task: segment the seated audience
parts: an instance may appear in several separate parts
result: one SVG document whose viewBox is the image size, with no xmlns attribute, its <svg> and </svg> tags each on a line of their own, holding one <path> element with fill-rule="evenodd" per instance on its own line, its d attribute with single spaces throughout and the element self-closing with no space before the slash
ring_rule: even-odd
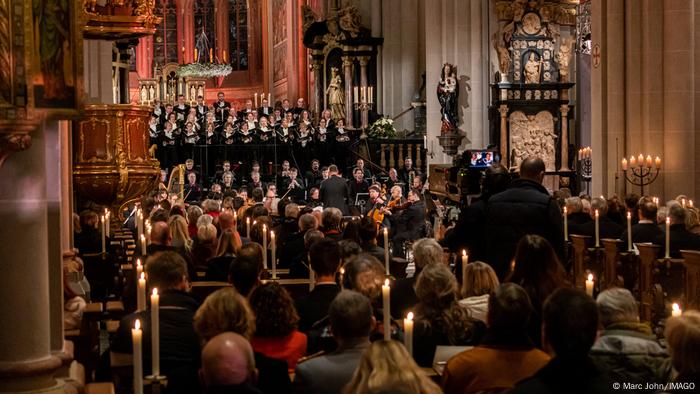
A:
<svg viewBox="0 0 700 394">
<path fill-rule="evenodd" d="M 608 203 L 603 197 L 596 197 L 591 200 L 591 209 L 590 216 L 592 220 L 582 224 L 569 224 L 569 230 L 570 234 L 584 235 L 594 238 L 595 236 L 595 212 L 598 211 L 599 215 L 599 233 L 600 239 L 607 238 L 614 239 L 618 239 L 622 233 L 623 227 L 618 223 L 608 217 Z"/>
<path fill-rule="evenodd" d="M 650 197 L 642 197 L 637 205 L 639 219 L 638 223 L 632 226 L 632 243 L 653 243 L 662 233 L 656 222 L 657 206 Z M 624 247 L 626 251 L 628 236 L 626 226 L 625 229 L 619 238 L 625 242 Z"/>
<path fill-rule="evenodd" d="M 417 365 L 401 343 L 397 341 L 378 340 L 372 343 L 364 353 L 351 380 L 347 384 L 343 390 L 342 394 L 357 394 L 374 393 L 382 387 L 394 388 L 385 392 L 396 392 L 396 388 L 402 387 L 400 393 L 424 394 L 435 394 L 442 393 L 439 387 Z"/>
<path fill-rule="evenodd" d="M 207 261 L 216 255 L 218 245 L 217 238 L 217 232 L 216 227 L 212 224 L 204 226 L 199 226 L 196 241 L 192 250 L 192 257 L 194 265 L 199 269 L 206 270 L 207 265 Z"/>
<path fill-rule="evenodd" d="M 259 283 L 260 279 L 260 275 L 263 269 L 263 251 L 261 246 L 256 243 L 249 243 L 241 248 L 233 262 L 229 265 L 228 280 L 239 293 L 245 297 L 248 297 L 252 291 Z"/>
<path fill-rule="evenodd" d="M 150 288 L 157 288 L 160 296 L 159 305 L 160 339 L 160 372 L 168 378 L 168 385 L 166 393 L 177 393 L 190 394 L 199 390 L 196 372 L 200 365 L 200 348 L 199 341 L 193 327 L 193 319 L 199 305 L 195 299 L 188 293 L 189 285 L 186 262 L 176 253 L 171 251 L 157 253 L 149 257 L 144 268 Z M 111 345 L 111 351 L 130 354 L 133 352 L 131 334 L 135 320 L 139 318 L 143 331 L 143 341 L 144 375 L 149 374 L 151 365 L 150 322 L 151 307 L 147 310 L 134 312 L 121 319 L 119 326 Z"/>
<path fill-rule="evenodd" d="M 405 278 L 397 279 L 390 289 L 391 293 L 390 299 L 392 316 L 396 319 L 403 319 L 409 310 L 413 310 L 418 301 L 415 290 L 416 280 L 423 268 L 431 264 L 442 264 L 443 252 L 443 248 L 435 239 L 429 238 L 423 238 L 416 241 L 412 246 L 415 268 L 415 272 L 412 276 Z M 384 261 L 383 256 L 380 261 Z"/>
<path fill-rule="evenodd" d="M 547 354 L 536 348 L 528 336 L 527 327 L 533 308 L 528 296 L 522 287 L 511 283 L 506 283 L 496 287 L 488 301 L 488 329 L 481 343 L 472 349 L 460 353 L 452 357 L 446 365 L 442 378 L 443 390 L 448 394 L 493 393 L 502 392 L 512 388 L 518 381 L 531 376 L 546 364 L 550 358 Z"/>
<path fill-rule="evenodd" d="M 322 215 L 322 228 L 325 238 L 331 238 L 339 242 L 342 238 L 340 230 L 340 226 L 342 218 L 342 214 L 341 210 L 337 208 L 330 207 L 324 209 Z"/>
<path fill-rule="evenodd" d="M 695 390 L 700 382 L 700 313 L 696 310 L 687 310 L 679 317 L 670 318 L 667 322 L 665 330 L 665 336 L 667 340 L 671 359 L 673 367 L 677 374 L 673 382 L 688 385 L 693 383 Z M 669 392 L 676 393 L 690 392 L 682 386 Z"/>
<path fill-rule="evenodd" d="M 187 213 L 188 229 L 188 233 L 191 239 L 196 238 L 197 234 L 198 227 L 198 222 L 199 218 L 203 215 L 203 211 L 200 207 L 195 205 L 188 206 Z"/>
<path fill-rule="evenodd" d="M 340 287 L 335 283 L 335 276 L 340 264 L 340 257 L 338 243 L 331 239 L 321 239 L 312 245 L 309 251 L 309 262 L 315 274 L 315 284 L 313 290 L 307 295 L 296 300 L 295 305 L 300 317 L 299 324 L 299 330 L 306 333 L 311 328 L 313 324 L 327 316 L 329 306 L 331 302 L 340 291 Z"/>
<path fill-rule="evenodd" d="M 337 350 L 331 353 L 308 359 L 298 363 L 295 371 L 294 384 L 296 391 L 311 394 L 336 394 L 341 392 L 343 388 L 351 379 L 365 350 L 369 347 L 369 334 L 375 322 L 370 301 L 363 295 L 354 291 L 346 290 L 340 292 L 329 307 L 329 317 L 332 333 L 339 345 Z"/>
<path fill-rule="evenodd" d="M 286 268 L 299 263 L 303 260 L 306 253 L 304 246 L 304 236 L 308 230 L 316 230 L 318 227 L 318 223 L 313 215 L 309 214 L 303 214 L 298 218 L 297 232 L 290 234 L 287 239 L 286 243 L 280 244 L 279 251 L 279 267 Z"/>
<path fill-rule="evenodd" d="M 376 221 L 371 216 L 364 216 L 359 222 L 358 231 L 359 243 L 363 251 L 372 255 L 380 261 L 384 261 L 385 255 L 384 250 L 385 249 L 377 245 L 377 241 L 378 229 Z"/>
<path fill-rule="evenodd" d="M 204 343 L 224 332 L 234 332 L 250 340 L 255 330 L 255 317 L 244 297 L 233 288 L 222 288 L 209 295 L 205 300 L 195 315 L 193 325 L 196 332 Z M 256 387 L 265 394 L 271 394 L 286 393 L 291 391 L 291 382 L 289 378 L 286 362 L 268 357 L 258 352 L 254 352 L 255 364 L 259 374 Z"/>
<path fill-rule="evenodd" d="M 670 366 L 666 350 L 659 344 L 649 324 L 640 322 L 639 311 L 636 300 L 629 290 L 620 288 L 611 288 L 600 293 L 597 298 L 600 324 L 604 329 L 590 351 L 590 355 L 597 367 L 608 372 L 614 381 L 638 384 L 642 387 L 647 383 L 665 383 L 670 381 Z"/>
<path fill-rule="evenodd" d="M 687 230 L 685 224 L 687 212 L 685 208 L 679 203 L 675 201 L 671 201 L 667 203 L 668 216 L 670 219 L 670 254 L 671 258 L 682 258 L 680 250 L 700 250 L 700 235 L 694 234 Z M 665 255 L 665 226 L 662 234 L 657 237 L 654 243 L 662 246 L 659 250 L 660 258 Z"/>
<path fill-rule="evenodd" d="M 582 200 L 580 197 L 571 197 L 566 199 L 565 205 L 567 209 L 567 218 L 569 225 L 581 225 L 590 222 L 592 219 L 588 212 L 584 212 Z"/>
<path fill-rule="evenodd" d="M 468 264 L 464 271 L 461 292 L 463 299 L 459 301 L 460 305 L 466 308 L 469 312 L 470 316 L 486 323 L 490 293 L 498 288 L 499 282 L 495 272 L 489 265 L 479 261 L 476 261 Z"/>
<path fill-rule="evenodd" d="M 223 282 L 227 281 L 229 269 L 241 247 L 240 239 L 235 237 L 235 230 L 227 229 L 222 231 L 215 257 L 213 257 L 207 261 L 206 280 Z M 220 223 L 224 216 L 223 213 L 220 218 Z"/>
<path fill-rule="evenodd" d="M 75 234 L 75 246 L 81 255 L 101 252 L 102 238 L 100 230 L 98 229 L 101 224 L 98 215 L 94 211 L 88 210 L 80 212 L 80 232 Z"/>
<path fill-rule="evenodd" d="M 189 235 L 188 225 L 186 219 L 180 215 L 173 215 L 168 220 L 168 225 L 170 229 L 171 237 L 171 245 L 177 249 L 184 252 L 185 254 L 189 254 L 192 252 L 193 242 Z"/>
<path fill-rule="evenodd" d="M 445 264 L 432 264 L 425 267 L 418 277 L 416 284 L 416 293 L 418 300 L 415 310 L 415 316 L 413 346 L 413 354 L 416 361 L 422 367 L 431 367 L 437 345 L 456 346 L 466 346 L 478 344 L 485 331 L 484 323 L 470 317 L 468 311 L 458 304 L 458 286 L 455 278 Z"/>
<path fill-rule="evenodd" d="M 261 285 L 255 288 L 250 296 L 250 304 L 256 319 L 256 331 L 251 343 L 255 350 L 269 357 L 286 361 L 290 372 L 294 371 L 297 361 L 306 354 L 307 342 L 307 336 L 297 330 L 299 319 L 294 303 L 286 289 L 277 283 L 272 282 Z"/>
<path fill-rule="evenodd" d="M 515 394 L 526 393 L 546 394 L 551 393 L 602 393 L 627 392 L 623 390 L 615 390 L 611 379 L 595 364 L 588 354 L 595 341 L 598 325 L 598 313 L 595 301 L 582 291 L 563 288 L 555 291 L 545 302 L 543 308 L 543 340 L 545 347 L 553 358 L 542 368 L 531 377 L 518 383 L 511 392 Z"/>
<path fill-rule="evenodd" d="M 541 349 L 541 319 L 542 305 L 545 299 L 559 287 L 569 287 L 564 270 L 554 250 L 545 238 L 535 235 L 526 235 L 520 241 L 517 246 L 510 274 L 505 281 L 518 284 L 523 287 L 528 294 L 534 309 L 530 322 L 529 329 L 530 339 Z"/>
<path fill-rule="evenodd" d="M 256 368 L 252 347 L 245 337 L 233 332 L 224 332 L 208 341 L 202 350 L 202 367 L 199 372 L 205 394 L 222 394 L 226 393 L 249 394 L 263 393 L 255 387 L 258 377 L 258 372 Z"/>
</svg>

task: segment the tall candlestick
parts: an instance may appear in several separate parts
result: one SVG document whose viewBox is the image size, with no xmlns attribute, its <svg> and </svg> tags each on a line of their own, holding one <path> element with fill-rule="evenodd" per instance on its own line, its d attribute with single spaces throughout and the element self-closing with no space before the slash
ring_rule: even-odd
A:
<svg viewBox="0 0 700 394">
<path fill-rule="evenodd" d="M 133 358 L 133 374 L 134 394 L 143 394 L 143 378 L 142 355 L 142 331 L 140 325 L 140 320 L 137 319 L 132 330 Z"/>
<path fill-rule="evenodd" d="M 250 217 L 247 217 L 246 220 L 246 238 L 250 239 Z"/>
<path fill-rule="evenodd" d="M 672 306 L 672 317 L 678 317 L 682 315 L 682 310 L 679 304 L 677 303 L 673 303 Z"/>
<path fill-rule="evenodd" d="M 567 241 L 568 241 L 568 211 L 566 205 L 563 209 L 564 229 L 564 240 Z"/>
<path fill-rule="evenodd" d="M 140 258 L 138 258 L 136 264 L 136 279 L 138 280 L 143 272 L 143 266 Z"/>
<path fill-rule="evenodd" d="M 263 226 L 263 235 L 262 233 L 263 241 L 263 265 L 264 269 L 268 269 L 267 258 L 267 251 L 268 247 L 267 240 L 267 228 L 265 224 Z"/>
<path fill-rule="evenodd" d="M 105 226 L 105 219 L 104 215 L 100 215 L 101 229 L 101 241 L 102 253 L 106 253 L 106 245 Z"/>
<path fill-rule="evenodd" d="M 383 229 L 384 241 L 385 263 L 386 276 L 390 274 L 390 266 L 389 251 L 388 230 L 386 227 Z"/>
<path fill-rule="evenodd" d="M 143 233 L 143 215 L 141 209 L 139 208 L 136 213 L 137 234 L 137 239 L 141 239 L 140 238 Z"/>
<path fill-rule="evenodd" d="M 358 102 L 358 88 L 356 85 L 353 89 L 354 102 Z"/>
<path fill-rule="evenodd" d="M 105 223 L 106 237 L 109 238 L 111 233 L 110 232 L 111 228 L 110 224 L 111 212 L 107 209 L 105 209 Z"/>
<path fill-rule="evenodd" d="M 270 231 L 271 245 L 271 255 L 272 263 L 271 261 L 272 267 L 272 279 L 277 279 L 277 273 L 276 252 L 276 248 L 275 235 L 274 231 Z"/>
<path fill-rule="evenodd" d="M 599 247 L 600 246 L 599 217 L 599 211 L 597 208 L 595 211 L 595 247 Z"/>
<path fill-rule="evenodd" d="M 592 297 L 593 296 L 593 292 L 594 284 L 593 274 L 588 274 L 587 280 L 585 282 L 585 288 L 586 294 L 587 294 Z"/>
<path fill-rule="evenodd" d="M 670 258 L 670 217 L 667 216 L 666 219 L 665 243 L 665 258 Z"/>
<path fill-rule="evenodd" d="M 146 310 L 146 283 L 145 274 L 142 272 L 139 277 L 138 281 L 137 292 L 137 310 Z"/>
<path fill-rule="evenodd" d="M 257 109 L 258 106 L 258 93 L 255 93 L 254 96 L 254 104 Z"/>
<path fill-rule="evenodd" d="M 272 104 L 271 103 L 271 93 L 268 93 L 268 105 Z"/>
<path fill-rule="evenodd" d="M 341 267 L 339 273 L 340 282 L 340 286 L 341 290 L 345 288 L 344 287 L 343 283 L 345 271 L 344 267 Z"/>
<path fill-rule="evenodd" d="M 628 247 L 628 251 L 630 251 L 633 249 L 632 242 L 632 232 L 631 217 L 631 213 L 629 210 L 627 213 L 627 235 Z"/>
<path fill-rule="evenodd" d="M 462 270 L 461 268 L 462 279 L 464 282 L 467 267 L 468 263 L 468 257 L 467 252 L 466 250 L 462 250 L 462 255 L 461 259 L 462 263 Z"/>
<path fill-rule="evenodd" d="M 414 323 L 413 318 L 414 317 L 413 312 L 409 312 L 404 320 L 403 324 L 404 332 L 404 344 L 410 356 L 414 355 L 413 354 L 413 327 Z"/>
<path fill-rule="evenodd" d="M 213 63 L 213 50 L 214 49 L 210 48 L 210 63 Z"/>
<path fill-rule="evenodd" d="M 198 49 L 196 48 L 194 48 L 194 61 L 195 63 L 198 62 Z"/>
<path fill-rule="evenodd" d="M 227 52 L 225 49 L 223 52 L 223 59 L 224 63 L 227 63 Z"/>
<path fill-rule="evenodd" d="M 391 329 L 390 323 L 391 319 L 390 314 L 390 291 L 389 280 L 387 279 L 382 287 L 383 311 L 383 318 L 384 340 L 391 340 Z"/>
<path fill-rule="evenodd" d="M 151 297 L 151 328 L 152 338 L 151 342 L 152 352 L 152 375 L 157 378 L 160 374 L 160 365 L 159 320 L 159 300 L 158 289 L 154 287 Z"/>
<path fill-rule="evenodd" d="M 146 244 L 146 240 L 145 235 L 142 234 L 140 239 L 141 245 L 141 252 L 142 256 L 146 256 L 147 254 Z"/>
</svg>

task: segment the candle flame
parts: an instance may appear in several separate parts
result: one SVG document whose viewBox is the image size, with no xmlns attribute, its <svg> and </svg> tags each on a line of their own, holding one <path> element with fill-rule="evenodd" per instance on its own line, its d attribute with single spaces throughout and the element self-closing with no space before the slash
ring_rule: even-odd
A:
<svg viewBox="0 0 700 394">
<path fill-rule="evenodd" d="M 138 319 L 136 319 L 134 325 L 134 329 L 136 330 L 140 330 L 141 326 L 140 320 Z"/>
<path fill-rule="evenodd" d="M 597 208 L 595 211 L 595 216 L 598 217 L 599 217 L 599 211 Z"/>
<path fill-rule="evenodd" d="M 158 290 L 157 288 L 153 288 L 152 293 L 153 296 L 157 296 L 158 294 Z"/>
<path fill-rule="evenodd" d="M 145 241 L 145 235 L 143 234 L 141 234 L 140 237 L 141 240 L 144 241 Z"/>
<path fill-rule="evenodd" d="M 593 274 L 588 274 L 588 281 L 593 281 Z"/>
<path fill-rule="evenodd" d="M 668 215 L 666 218 L 666 223 L 669 224 L 670 224 L 670 218 Z"/>
<path fill-rule="evenodd" d="M 266 224 L 263 224 L 263 232 L 266 232 L 267 230 Z"/>
<path fill-rule="evenodd" d="M 270 234 L 271 234 L 271 238 L 274 238 L 275 234 L 274 231 L 271 231 Z"/>
<path fill-rule="evenodd" d="M 140 275 L 140 279 L 143 280 L 145 280 L 145 273 L 142 272 Z"/>
<path fill-rule="evenodd" d="M 413 312 L 408 312 L 407 316 L 407 320 L 412 321 L 414 317 L 414 316 Z"/>
<path fill-rule="evenodd" d="M 142 264 L 140 258 L 138 258 L 137 261 L 137 267 L 141 268 L 142 266 Z"/>
<path fill-rule="evenodd" d="M 383 229 L 385 236 L 388 232 L 388 230 L 385 226 L 384 231 Z"/>
<path fill-rule="evenodd" d="M 466 257 L 467 255 L 466 250 L 463 249 L 462 252 L 462 256 Z"/>
<path fill-rule="evenodd" d="M 389 284 L 389 279 L 385 279 L 384 286 L 387 286 L 388 288 Z"/>
<path fill-rule="evenodd" d="M 246 223 L 250 223 L 250 218 L 248 218 L 250 217 L 246 218 Z"/>
<path fill-rule="evenodd" d="M 627 218 L 630 219 L 631 219 L 631 213 L 629 210 L 627 213 Z"/>
<path fill-rule="evenodd" d="M 677 312 L 680 311 L 681 311 L 680 305 L 677 303 L 673 303 L 672 306 L 672 310 Z"/>
<path fill-rule="evenodd" d="M 564 214 L 567 214 L 567 208 L 566 205 L 563 209 Z"/>
<path fill-rule="evenodd" d="M 341 267 L 340 270 L 340 274 L 343 275 L 344 275 L 345 271 L 344 267 Z"/>
</svg>

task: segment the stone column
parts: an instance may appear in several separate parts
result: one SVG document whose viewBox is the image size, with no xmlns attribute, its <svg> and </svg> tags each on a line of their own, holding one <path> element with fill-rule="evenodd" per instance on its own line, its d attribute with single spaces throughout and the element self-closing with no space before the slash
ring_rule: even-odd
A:
<svg viewBox="0 0 700 394">
<path fill-rule="evenodd" d="M 52 377 L 61 364 L 60 359 L 51 355 L 49 276 L 46 186 L 46 144 L 43 127 L 32 134 L 32 147 L 25 151 L 11 155 L 0 168 L 0 179 L 6 180 L 7 187 L 0 188 L 0 236 L 0 255 L 3 259 L 0 269 L 0 318 L 0 393 L 63 393 L 62 384 Z"/>
<path fill-rule="evenodd" d="M 501 162 L 504 166 L 509 167 L 510 153 L 508 149 L 507 119 L 508 111 L 508 106 L 504 104 L 499 105 L 500 121 L 500 142 Z"/>
<path fill-rule="evenodd" d="M 383 78 L 381 78 L 383 66 L 383 47 L 379 46 L 377 49 L 376 62 L 376 85 L 375 89 L 376 93 L 376 107 L 377 113 L 383 113 L 383 97 L 382 93 L 383 85 Z M 382 37 L 382 6 L 383 0 L 373 0 L 371 3 L 372 10 L 371 15 L 371 31 L 372 37 Z"/>
<path fill-rule="evenodd" d="M 568 163 L 569 159 L 568 158 L 568 114 L 569 108 L 568 104 L 564 104 L 560 106 L 561 120 L 561 162 L 559 171 L 570 171 Z"/>
<path fill-rule="evenodd" d="M 314 113 L 313 116 L 320 116 L 321 111 L 326 107 L 324 107 L 325 99 L 324 85 L 323 83 L 321 62 L 320 59 L 314 58 L 311 66 L 314 77 L 314 105 L 313 109 Z"/>
<path fill-rule="evenodd" d="M 369 57 L 365 56 L 358 57 L 360 65 L 360 89 L 364 89 L 367 90 L 367 96 L 365 97 L 365 101 L 369 102 L 369 92 L 367 89 L 368 84 L 367 67 L 369 61 Z M 361 128 L 365 130 L 368 126 L 368 109 L 364 108 L 361 112 Z"/>
<path fill-rule="evenodd" d="M 353 62 L 353 57 L 349 56 L 343 56 L 342 58 L 344 70 L 344 81 L 346 97 L 345 101 L 346 107 L 346 117 L 345 122 L 348 129 L 353 129 L 353 82 L 352 84 L 353 76 L 352 72 Z"/>
</svg>

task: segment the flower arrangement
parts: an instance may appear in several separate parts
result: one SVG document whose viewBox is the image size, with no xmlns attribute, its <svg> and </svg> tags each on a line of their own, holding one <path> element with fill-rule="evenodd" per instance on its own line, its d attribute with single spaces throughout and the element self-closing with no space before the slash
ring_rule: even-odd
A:
<svg viewBox="0 0 700 394">
<path fill-rule="evenodd" d="M 393 124 L 393 119 L 384 117 L 377 120 L 369 126 L 369 135 L 371 138 L 382 139 L 396 138 L 397 134 L 396 130 Z"/>
<path fill-rule="evenodd" d="M 232 68 L 230 64 L 199 63 L 188 64 L 180 65 L 177 72 L 179 77 L 197 77 L 201 78 L 220 77 L 224 77 L 228 75 L 232 72 Z"/>
</svg>

